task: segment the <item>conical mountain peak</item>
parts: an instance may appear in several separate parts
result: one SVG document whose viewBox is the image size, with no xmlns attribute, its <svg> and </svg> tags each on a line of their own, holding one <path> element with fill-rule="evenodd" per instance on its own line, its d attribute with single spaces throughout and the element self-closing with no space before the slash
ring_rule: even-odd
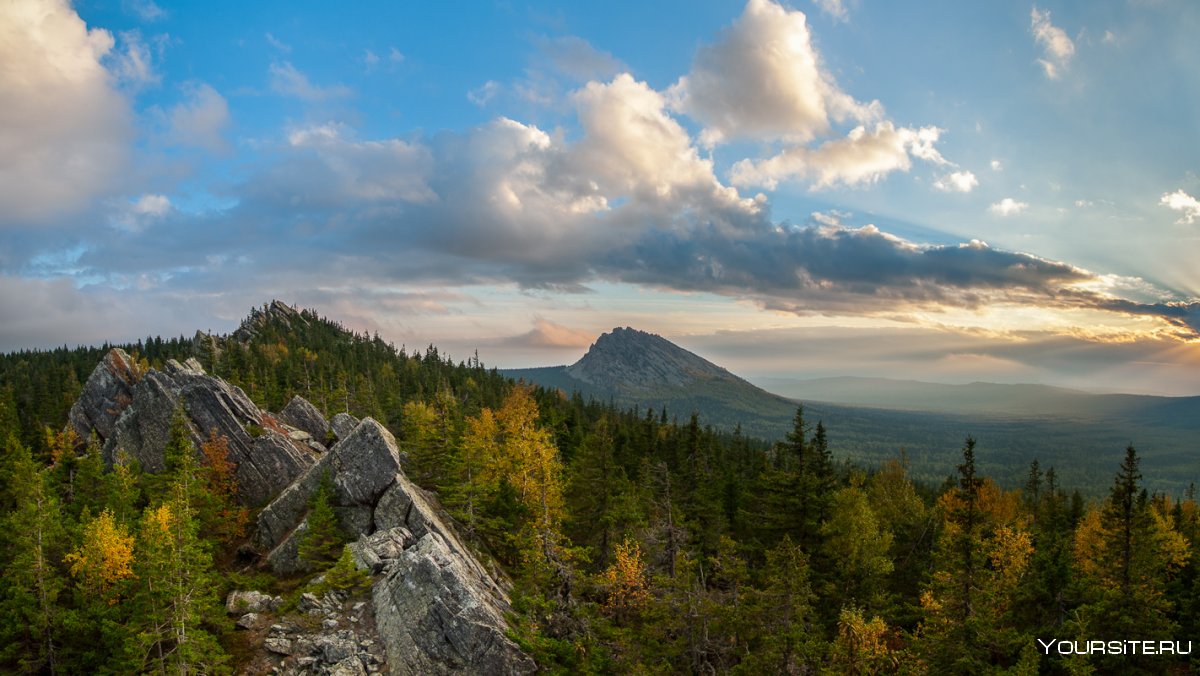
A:
<svg viewBox="0 0 1200 676">
<path fill-rule="evenodd" d="M 720 380 L 741 381 L 726 370 L 660 336 L 628 327 L 619 327 L 600 336 L 581 359 L 567 368 L 567 373 L 574 378 L 597 387 L 615 391 L 646 391 L 667 387 L 683 387 L 701 380 Z"/>
</svg>

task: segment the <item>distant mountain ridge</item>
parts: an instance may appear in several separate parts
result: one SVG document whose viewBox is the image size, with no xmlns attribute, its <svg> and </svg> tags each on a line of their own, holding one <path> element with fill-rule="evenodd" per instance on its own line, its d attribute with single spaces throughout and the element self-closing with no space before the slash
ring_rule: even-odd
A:
<svg viewBox="0 0 1200 676">
<path fill-rule="evenodd" d="M 747 433 L 769 439 L 781 437 L 795 411 L 796 403 L 765 391 L 719 366 L 657 335 L 627 327 L 619 327 L 600 336 L 584 356 L 572 365 L 524 369 L 502 370 L 504 375 L 534 383 L 628 406 L 650 407 L 660 411 L 665 407 L 669 413 L 682 419 L 698 412 L 703 422 L 730 429 L 740 424 Z"/>
<path fill-rule="evenodd" d="M 860 377 L 832 377 L 807 380 L 783 378 L 757 378 L 760 385 L 786 397 L 808 401 L 899 410 L 995 417 L 1046 417 L 1074 419 L 1092 419 L 1101 417 L 1136 418 L 1167 426 L 1177 426 L 1183 417 L 1200 411 L 1200 397 L 1175 397 L 1127 394 L 1097 394 L 1073 389 L 1037 384 L 1006 384 L 982 382 L 963 384 L 943 384 L 918 381 Z"/>
<path fill-rule="evenodd" d="M 835 456 L 872 465 L 905 453 L 913 475 L 932 482 L 940 481 L 956 459 L 967 434 L 977 438 L 980 469 L 1008 486 L 1021 485 L 1031 461 L 1038 458 L 1043 468 L 1054 466 L 1063 482 L 1098 490 L 1107 484 L 1125 446 L 1133 442 L 1146 459 L 1146 479 L 1151 485 L 1179 493 L 1200 471 L 1200 397 L 1161 397 L 1114 394 L 1103 395 L 1047 386 L 982 383 L 951 385 L 871 378 L 832 378 L 804 381 L 776 378 L 757 379 L 776 395 L 657 335 L 626 327 L 603 334 L 580 360 L 569 366 L 501 370 L 506 376 L 628 407 L 663 409 L 681 422 L 696 411 L 702 423 L 731 431 L 738 425 L 746 435 L 778 441 L 789 431 L 798 402 L 802 402 L 809 422 L 824 421 Z"/>
</svg>

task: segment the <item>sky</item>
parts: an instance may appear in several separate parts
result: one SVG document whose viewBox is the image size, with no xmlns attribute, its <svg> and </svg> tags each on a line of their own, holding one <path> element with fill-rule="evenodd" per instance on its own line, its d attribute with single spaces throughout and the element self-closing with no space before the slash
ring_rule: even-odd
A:
<svg viewBox="0 0 1200 676">
<path fill-rule="evenodd" d="M 873 0 L 610 3 L 479 2 L 463 3 L 156 2 L 151 0 L 5 0 L 0 18 L 0 351 L 231 330 L 254 307 L 278 298 L 413 349 L 433 343 L 452 355 L 506 368 L 571 363 L 606 330 L 626 325 L 663 335 L 746 377 L 877 376 L 943 382 L 1036 382 L 1105 391 L 1200 395 L 1200 115 L 1200 4 L 1187 0 L 1022 3 L 892 2 Z"/>
</svg>

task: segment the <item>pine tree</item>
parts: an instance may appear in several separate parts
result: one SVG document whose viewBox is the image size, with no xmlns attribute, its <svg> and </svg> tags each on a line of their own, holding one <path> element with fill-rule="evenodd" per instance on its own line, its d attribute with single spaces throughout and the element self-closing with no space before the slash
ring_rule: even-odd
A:
<svg viewBox="0 0 1200 676">
<path fill-rule="evenodd" d="M 60 654 L 63 640 L 62 611 L 57 602 L 65 584 L 57 565 L 66 536 L 57 499 L 49 489 L 44 470 L 39 469 L 25 446 L 10 435 L 5 452 L 4 473 L 12 483 L 6 486 L 13 501 L 13 509 L 0 516 L 0 541 L 4 545 L 0 557 L 0 566 L 5 572 L 0 583 L 0 667 L 7 665 L 28 673 L 62 673 L 64 668 Z"/>
<path fill-rule="evenodd" d="M 332 479 L 326 474 L 311 499 L 309 512 L 306 518 L 307 529 L 301 537 L 299 543 L 299 559 L 313 569 L 322 569 L 336 561 L 342 550 L 345 539 L 332 506 L 333 490 Z"/>
<path fill-rule="evenodd" d="M 1089 639 L 1123 639 L 1135 635 L 1174 636 L 1177 626 L 1172 617 L 1172 604 L 1165 594 L 1169 580 L 1187 563 L 1190 553 L 1185 540 L 1172 526 L 1169 514 L 1158 513 L 1141 486 L 1140 460 L 1131 444 L 1115 477 L 1108 499 L 1100 508 L 1090 511 L 1079 525 L 1075 535 L 1075 568 L 1080 584 L 1078 590 L 1084 601 L 1071 624 L 1076 633 Z M 1119 662 L 1129 673 L 1152 673 L 1153 662 L 1143 657 L 1134 657 Z M 1101 668 L 1113 668 L 1114 661 L 1098 660 Z"/>
</svg>

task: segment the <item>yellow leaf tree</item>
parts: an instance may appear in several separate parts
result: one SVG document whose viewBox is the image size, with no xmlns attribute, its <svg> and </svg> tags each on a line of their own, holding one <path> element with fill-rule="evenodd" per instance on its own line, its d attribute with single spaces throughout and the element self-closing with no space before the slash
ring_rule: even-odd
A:
<svg viewBox="0 0 1200 676">
<path fill-rule="evenodd" d="M 78 580 L 86 594 L 95 598 L 105 598 L 110 604 L 118 602 L 118 583 L 133 577 L 134 538 L 123 525 L 116 523 L 112 511 L 106 510 L 85 526 L 82 545 L 64 558 L 71 575 Z"/>
</svg>

